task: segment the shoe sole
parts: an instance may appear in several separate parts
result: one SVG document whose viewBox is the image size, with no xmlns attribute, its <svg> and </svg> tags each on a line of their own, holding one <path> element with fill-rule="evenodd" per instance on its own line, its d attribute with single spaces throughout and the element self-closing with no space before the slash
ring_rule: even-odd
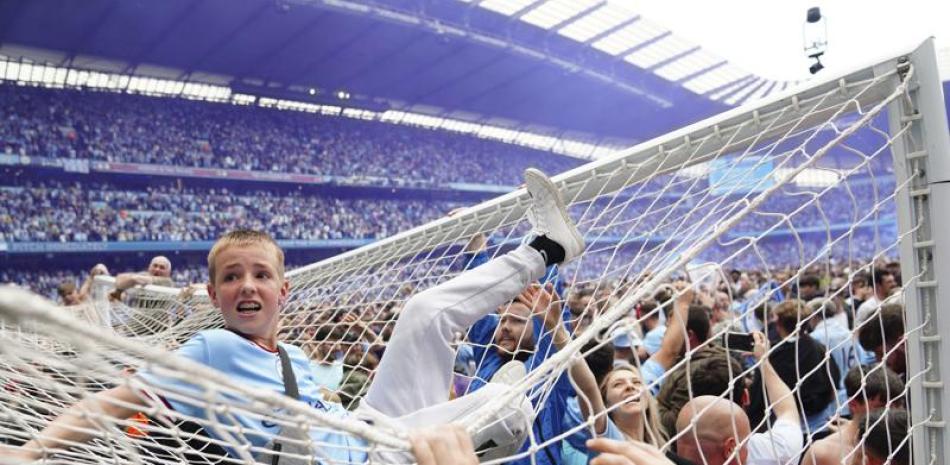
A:
<svg viewBox="0 0 950 465">
<path fill-rule="evenodd" d="M 479 434 L 475 434 L 472 439 L 476 447 L 476 454 L 481 461 L 491 460 L 504 457 L 515 453 L 520 448 L 523 438 L 519 438 L 516 442 L 512 442 L 504 444 L 498 444 L 491 440 L 485 440 L 485 438 L 481 438 Z M 488 382 L 494 384 L 511 386 L 527 376 L 527 370 L 524 364 L 518 360 L 513 360 L 502 365 L 491 378 Z M 515 412 L 507 412 L 506 415 L 515 415 Z M 513 408 L 510 405 L 506 408 Z"/>
<path fill-rule="evenodd" d="M 546 190 L 554 194 L 555 203 L 560 213 L 567 223 L 573 225 L 569 229 L 578 251 L 577 255 L 583 252 L 586 246 L 567 210 L 566 205 L 556 185 L 544 173 L 537 169 L 533 168 L 529 168 L 525 170 L 526 186 L 532 181 Z"/>
<path fill-rule="evenodd" d="M 518 381 L 524 378 L 527 374 L 526 368 L 522 362 L 515 360 L 502 365 L 496 373 L 491 378 L 489 382 L 503 384 L 510 386 L 514 385 Z"/>
</svg>

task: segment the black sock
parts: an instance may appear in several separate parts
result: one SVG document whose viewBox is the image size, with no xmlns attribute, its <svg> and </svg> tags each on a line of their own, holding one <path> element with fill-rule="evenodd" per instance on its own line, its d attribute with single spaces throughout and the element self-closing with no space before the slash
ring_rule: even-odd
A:
<svg viewBox="0 0 950 465">
<path fill-rule="evenodd" d="M 529 244 L 529 246 L 539 251 L 545 259 L 545 266 L 547 267 L 562 262 L 565 257 L 565 249 L 559 244 L 551 240 L 542 234 L 533 239 Z"/>
</svg>

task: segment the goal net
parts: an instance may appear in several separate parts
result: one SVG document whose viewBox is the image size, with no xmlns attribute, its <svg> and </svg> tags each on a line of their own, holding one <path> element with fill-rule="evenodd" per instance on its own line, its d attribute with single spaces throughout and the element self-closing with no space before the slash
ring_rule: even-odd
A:
<svg viewBox="0 0 950 465">
<path fill-rule="evenodd" d="M 900 417 L 911 393 L 920 392 L 928 373 L 913 357 L 930 321 L 915 289 L 932 286 L 932 269 L 921 264 L 919 251 L 928 246 L 926 174 L 928 137 L 947 137 L 925 133 L 916 93 L 934 77 L 913 58 L 895 58 L 750 107 L 735 110 L 554 177 L 589 247 L 577 260 L 545 277 L 556 285 L 572 340 L 559 350 L 539 342 L 550 336 L 541 327 L 515 335 L 533 369 L 504 394 L 481 406 L 462 422 L 471 433 L 490 426 L 494 417 L 520 395 L 529 397 L 536 417 L 567 410 L 560 398 L 572 362 L 593 361 L 612 347 L 616 365 L 631 364 L 643 375 L 673 332 L 684 341 L 661 378 L 626 393 L 603 387 L 606 412 L 552 428 L 535 425 L 521 451 L 489 461 L 537 463 L 581 453 L 570 439 L 591 434 L 598 417 L 609 416 L 618 426 L 631 416 L 626 407 L 635 401 L 651 434 L 639 438 L 665 451 L 675 444 L 701 443 L 699 423 L 711 410 L 699 410 L 686 427 L 677 430 L 676 417 L 686 400 L 709 394 L 741 404 L 752 428 L 773 444 L 762 458 L 770 463 L 795 465 L 811 444 L 858 406 L 878 402 L 886 415 L 855 415 L 863 433 L 857 441 L 838 441 L 842 460 L 865 453 L 900 459 L 931 416 Z M 66 424 L 75 439 L 45 450 L 50 462 L 87 463 L 269 463 L 268 439 L 242 422 L 249 418 L 309 434 L 288 434 L 286 440 L 305 447 L 314 463 L 361 461 L 365 454 L 410 463 L 406 431 L 318 410 L 278 393 L 256 388 L 171 353 L 198 332 L 224 325 L 203 290 L 146 287 L 110 298 L 108 279 L 98 279 L 94 302 L 68 312 L 35 296 L 11 288 L 0 290 L 0 442 L 15 446 L 34 439 L 52 419 L 67 412 L 89 421 Z M 364 396 L 408 298 L 519 246 L 529 231 L 525 213 L 531 199 L 521 189 L 365 247 L 287 273 L 292 292 L 282 311 L 281 340 L 302 347 L 327 400 L 353 410 Z M 486 335 L 457 334 L 452 397 L 465 396 L 486 383 L 486 361 L 500 352 L 495 331 Z M 802 432 L 792 451 L 773 430 L 791 399 Z M 763 358 L 736 349 L 729 333 L 767 333 L 773 341 Z M 682 280 L 697 294 L 684 327 L 674 315 Z M 98 392 L 126 384 L 139 398 L 104 404 L 89 401 Z M 696 374 L 714 365 L 731 389 L 710 393 Z M 785 378 L 788 392 L 779 396 L 767 385 L 765 359 Z M 109 413 L 132 402 L 148 405 L 142 413 L 127 419 Z M 901 383 L 885 382 L 886 398 L 868 390 L 890 369 Z M 178 381 L 169 385 L 150 384 L 135 374 L 144 370 Z M 170 408 L 168 400 L 198 408 L 202 416 Z M 864 441 L 883 428 L 886 445 Z M 735 453 L 752 447 L 752 436 L 743 436 Z M 577 390 L 578 405 L 592 401 Z M 738 414 L 729 423 L 738 432 Z"/>
</svg>

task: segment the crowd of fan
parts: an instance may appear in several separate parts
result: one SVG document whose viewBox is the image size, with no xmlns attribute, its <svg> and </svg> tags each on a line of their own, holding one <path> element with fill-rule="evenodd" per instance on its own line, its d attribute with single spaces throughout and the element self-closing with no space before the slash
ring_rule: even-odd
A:
<svg viewBox="0 0 950 465">
<path fill-rule="evenodd" d="M 34 156 L 201 167 L 339 176 L 368 176 L 389 179 L 425 181 L 437 184 L 456 182 L 482 183 L 513 186 L 521 183 L 518 173 L 530 166 L 537 166 L 550 173 L 558 173 L 579 165 L 580 161 L 550 153 L 448 132 L 402 127 L 395 131 L 390 124 L 277 110 L 184 100 L 76 90 L 57 90 L 0 85 L 0 152 Z"/>
<path fill-rule="evenodd" d="M 122 190 L 106 185 L 48 183 L 35 186 L 0 188 L 0 241 L 16 242 L 31 241 L 74 242 L 97 241 L 187 241 L 212 240 L 227 231 L 240 227 L 266 230 L 279 239 L 317 240 L 332 239 L 373 239 L 385 237 L 442 216 L 459 205 L 449 202 L 406 201 L 383 199 L 346 199 L 320 196 L 279 194 L 267 191 L 185 188 L 170 186 L 154 187 L 141 191 Z"/>
<path fill-rule="evenodd" d="M 612 343 L 599 347 L 592 343 L 585 348 L 586 361 L 596 377 L 612 420 L 626 437 L 666 449 L 667 440 L 675 444 L 676 454 L 695 463 L 724 463 L 709 457 L 728 458 L 732 452 L 742 448 L 753 464 L 805 463 L 810 465 L 839 463 L 864 438 L 864 453 L 878 457 L 892 456 L 895 464 L 908 464 L 908 446 L 899 443 L 909 433 L 905 407 L 907 372 L 903 344 L 904 332 L 899 263 L 878 261 L 858 266 L 828 265 L 766 271 L 762 269 L 733 270 L 717 283 L 703 284 L 682 296 L 673 280 L 649 297 L 642 300 L 624 317 L 631 325 L 602 333 Z M 367 390 L 404 302 L 414 293 L 411 287 L 403 287 L 383 301 L 374 301 L 375 292 L 356 292 L 333 299 L 325 296 L 318 305 L 285 317 L 283 338 L 303 346 L 313 361 L 314 372 L 335 399 L 352 409 Z M 565 284 L 563 307 L 567 327 L 576 335 L 638 285 L 628 280 L 580 280 Z M 453 394 L 460 396 L 488 381 L 482 371 L 486 351 L 502 351 L 504 328 L 485 336 L 474 329 L 459 341 Z M 566 441 L 555 443 L 559 456 L 547 463 L 588 464 L 587 429 L 572 413 L 579 401 L 576 396 L 555 410 L 564 414 L 563 428 L 550 434 L 569 433 Z M 702 407 L 713 409 L 694 426 L 713 443 L 697 447 L 677 437 Z M 536 335 L 521 335 L 519 350 L 534 358 L 544 352 Z M 731 430 L 722 431 L 722 422 L 736 422 L 748 437 L 748 443 L 728 445 Z M 764 334 L 760 339 L 752 338 L 748 345 L 724 338 L 725 333 Z M 883 426 L 869 428 L 864 419 L 881 420 Z M 643 399 L 626 409 L 630 397 Z M 584 266 L 597 266 L 596 261 L 584 260 Z M 898 439 L 888 447 L 887 436 Z"/>
<path fill-rule="evenodd" d="M 829 235 L 833 240 L 843 235 L 852 236 L 852 240 L 842 239 L 834 247 L 854 250 L 873 250 L 859 245 L 871 245 L 864 238 L 867 232 L 881 231 L 882 241 L 892 240 L 896 235 L 896 206 L 890 198 L 894 191 L 894 184 L 883 184 L 875 188 L 864 183 L 848 188 L 840 186 L 823 190 L 800 188 L 770 196 L 730 228 L 721 243 L 743 237 L 760 242 L 767 242 L 776 239 L 791 241 L 797 247 L 777 246 L 775 252 L 781 254 L 778 260 L 770 255 L 771 263 L 792 264 L 799 262 L 798 248 L 808 248 L 817 243 L 824 247 Z M 572 216 L 578 219 L 578 225 L 590 239 L 633 241 L 663 241 L 673 238 L 695 240 L 705 235 L 723 221 L 737 215 L 754 195 L 719 197 L 686 192 L 660 194 L 656 190 L 627 197 L 623 193 L 572 205 L 570 209 Z M 499 236 L 517 237 L 527 233 L 528 224 L 522 222 L 510 229 L 506 228 L 495 232 Z M 724 258 L 729 257 L 725 252 L 733 248 L 720 244 L 707 250 Z M 796 236 L 813 238 L 798 245 Z M 760 265 L 741 263 L 741 268 Z"/>
<path fill-rule="evenodd" d="M 846 188 L 843 184 L 827 189 L 789 189 L 770 196 L 731 228 L 731 234 L 754 234 L 766 231 L 784 231 L 818 227 L 824 228 L 890 219 L 896 216 L 894 202 L 890 199 L 894 192 L 894 183 L 884 183 L 876 187 L 869 184 L 860 184 Z M 706 196 L 704 192 L 688 191 L 659 199 L 651 194 L 624 201 L 613 198 L 608 201 L 599 200 L 591 204 L 578 205 L 572 210 L 580 218 L 580 224 L 598 233 L 613 235 L 631 233 L 658 236 L 681 236 L 690 231 L 696 231 L 697 225 L 714 224 L 739 213 L 755 197 L 755 193 L 730 197 Z"/>
<path fill-rule="evenodd" d="M 54 269 L 32 270 L 11 268 L 0 270 L 0 283 L 13 284 L 53 300 L 61 300 L 61 295 L 59 289 L 64 284 L 68 284 L 78 289 L 79 284 L 84 282 L 91 274 L 87 271 L 78 271 L 70 269 Z M 172 271 L 170 279 L 177 286 L 187 285 L 189 283 L 202 283 L 207 282 L 207 265 L 177 265 Z"/>
<path fill-rule="evenodd" d="M 699 464 L 713 456 L 727 458 L 734 453 L 748 454 L 750 463 L 780 464 L 801 462 L 810 465 L 837 463 L 863 440 L 863 454 L 892 458 L 894 464 L 908 465 L 906 394 L 907 373 L 900 265 L 894 262 L 873 261 L 860 266 L 839 264 L 788 268 L 731 269 L 722 279 L 702 282 L 689 289 L 680 274 L 638 301 L 623 319 L 630 323 L 601 332 L 608 345 L 590 344 L 583 350 L 618 437 L 644 442 L 672 453 L 668 446 L 675 444 L 675 457 Z M 323 296 L 316 304 L 284 315 L 282 338 L 302 346 L 311 359 L 313 373 L 325 389 L 325 397 L 353 409 L 366 392 L 404 304 L 415 292 L 409 285 L 384 295 L 367 288 L 347 295 Z M 487 382 L 485 354 L 523 351 L 530 366 L 534 357 L 546 358 L 551 351 L 541 346 L 545 329 L 513 331 L 503 314 L 519 311 L 516 302 L 499 311 L 498 329 L 484 333 L 478 324 L 459 341 L 453 395 L 463 395 Z M 587 279 L 562 273 L 564 298 L 557 308 L 570 332 L 576 336 L 651 277 L 647 272 L 632 279 Z M 567 440 L 545 448 L 550 464 L 581 464 L 591 459 L 585 441 L 591 434 L 574 406 L 586 401 L 568 384 L 549 388 L 569 391 L 567 398 L 552 393 L 541 411 L 543 415 L 563 415 L 552 435 L 565 434 Z M 476 246 L 463 262 L 471 268 L 488 259 Z M 706 439 L 698 443 L 680 434 L 690 427 Z M 153 271 L 157 256 L 146 273 L 164 278 L 170 274 L 168 267 Z M 736 443 L 732 430 L 721 430 L 723 422 L 736 424 L 741 443 Z M 751 340 L 725 337 L 729 332 L 750 336 Z M 538 309 L 526 309 L 526 323 Z M 581 264 L 589 269 L 599 262 L 587 260 Z"/>
<path fill-rule="evenodd" d="M 680 457 L 699 463 L 724 463 L 704 457 L 728 458 L 734 450 L 743 449 L 753 464 L 805 463 L 810 465 L 838 463 L 864 438 L 864 453 L 878 457 L 893 455 L 893 464 L 908 464 L 908 446 L 899 444 L 908 433 L 908 418 L 905 410 L 907 370 L 903 345 L 904 333 L 900 269 L 896 262 L 877 262 L 863 267 L 827 266 L 768 272 L 761 270 L 733 270 L 725 280 L 677 298 L 675 282 L 639 302 L 625 318 L 633 324 L 604 334 L 612 343 L 598 348 L 592 342 L 585 349 L 587 363 L 596 376 L 611 417 L 627 438 L 661 447 L 673 441 Z M 285 320 L 286 338 L 303 344 L 314 361 L 315 373 L 352 409 L 370 382 L 404 300 L 413 293 L 405 288 L 387 301 L 345 305 L 323 304 Z M 564 303 L 567 326 L 577 335 L 636 286 L 632 282 L 584 281 L 568 287 Z M 501 328 L 488 339 L 473 340 L 475 329 L 459 342 L 454 393 L 458 396 L 487 381 L 481 371 L 485 352 L 499 350 Z M 559 446 L 561 457 L 549 463 L 581 464 L 589 461 L 585 428 L 578 428 Z M 697 447 L 677 438 L 701 407 L 713 410 L 695 426 L 714 443 Z M 737 422 L 749 437 L 748 443 L 727 445 L 730 432 L 721 430 L 722 421 Z M 743 347 L 723 336 L 728 332 L 766 334 Z M 582 422 L 570 417 L 576 397 L 560 409 L 565 414 L 563 433 Z M 520 348 L 535 356 L 542 350 L 536 337 L 523 336 Z M 635 408 L 624 408 L 624 401 L 639 395 L 642 400 Z M 863 420 L 882 421 L 882 427 L 870 432 Z M 728 406 L 726 419 L 711 420 Z M 898 440 L 888 447 L 887 435 Z M 338 301 L 360 301 L 349 296 Z M 689 363 L 684 362 L 684 351 L 689 353 Z"/>
<path fill-rule="evenodd" d="M 852 232 L 843 231 L 831 238 L 835 243 L 829 246 L 824 235 L 818 241 L 815 236 L 797 243 L 784 238 L 766 239 L 755 243 L 753 247 L 743 243 L 729 246 L 718 245 L 702 251 L 695 261 L 705 263 L 719 263 L 723 268 L 742 269 L 762 269 L 766 267 L 793 269 L 814 264 L 842 267 L 852 267 L 872 259 L 858 252 L 866 250 L 881 250 L 880 259 L 896 259 L 896 237 L 875 234 L 873 230 L 859 230 Z M 633 272 L 663 261 L 657 254 L 669 254 L 672 249 L 664 248 L 652 253 L 633 244 L 621 247 L 593 247 L 580 260 L 567 266 L 560 274 L 569 280 L 583 282 L 627 276 Z M 32 270 L 11 268 L 0 270 L 0 283 L 13 283 L 55 300 L 57 296 L 57 287 L 64 282 L 82 283 L 88 273 L 77 270 L 52 269 Z M 390 276 L 392 280 L 401 282 L 414 281 L 417 286 L 431 285 L 431 281 L 420 280 L 419 276 L 435 278 L 458 265 L 459 261 L 450 255 L 443 264 L 443 270 L 435 274 L 432 270 L 433 264 L 425 264 L 426 269 L 413 272 L 411 267 L 404 267 L 399 276 Z M 171 277 L 177 287 L 193 283 L 207 282 L 207 271 L 205 265 L 180 265 L 173 268 Z"/>
<path fill-rule="evenodd" d="M 735 228 L 739 231 L 763 231 L 771 228 L 788 230 L 819 226 L 823 227 L 860 222 L 871 222 L 886 219 L 894 220 L 896 216 L 896 206 L 893 200 L 895 186 L 893 181 L 876 185 L 868 183 L 847 187 L 843 184 L 820 190 L 788 190 L 770 197 L 763 206 L 742 220 Z"/>
<path fill-rule="evenodd" d="M 851 231 L 843 229 L 828 235 L 825 231 L 815 234 L 766 238 L 748 244 L 743 241 L 726 246 L 721 245 L 707 249 L 700 253 L 698 261 L 721 263 L 730 268 L 743 269 L 759 269 L 769 266 L 788 268 L 794 268 L 827 263 L 840 266 L 853 266 L 873 258 L 886 259 L 895 259 L 898 251 L 897 235 L 895 229 L 885 229 L 877 230 L 869 228 Z M 864 251 L 879 251 L 878 257 L 867 256 Z"/>
<path fill-rule="evenodd" d="M 225 188 L 190 188 L 169 184 L 131 191 L 103 184 L 47 182 L 16 187 L 0 187 L 0 241 L 11 242 L 36 241 L 69 242 L 102 241 L 181 241 L 210 240 L 235 227 L 250 227 L 266 230 L 279 239 L 319 240 L 326 239 L 379 239 L 438 218 L 461 204 L 451 202 L 398 200 L 381 198 L 349 199 L 318 195 L 276 193 L 265 190 L 229 190 Z M 696 233 L 720 220 L 723 214 L 713 214 L 712 207 L 656 202 L 643 198 L 612 206 L 598 202 L 572 207 L 581 225 L 591 237 L 640 238 L 683 237 L 688 230 Z M 815 227 L 825 232 L 830 227 L 860 219 L 869 222 L 894 219 L 894 205 L 888 202 L 875 209 L 873 198 L 860 189 L 855 197 L 825 193 L 818 201 L 802 206 L 799 199 L 810 194 L 771 197 L 732 229 L 742 234 L 754 236 L 770 229 L 800 233 Z M 794 248 L 778 248 L 793 259 Z"/>
</svg>

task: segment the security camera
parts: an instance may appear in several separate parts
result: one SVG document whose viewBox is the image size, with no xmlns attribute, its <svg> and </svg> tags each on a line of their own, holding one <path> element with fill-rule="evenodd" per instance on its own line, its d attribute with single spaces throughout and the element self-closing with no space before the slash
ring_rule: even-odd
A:
<svg viewBox="0 0 950 465">
<path fill-rule="evenodd" d="M 826 52 L 828 43 L 827 38 L 827 23 L 825 19 L 822 15 L 819 7 L 812 7 L 807 10 L 806 21 L 803 26 L 803 40 L 805 55 L 816 61 L 809 67 L 810 74 L 815 74 L 824 68 L 819 58 Z"/>
</svg>

